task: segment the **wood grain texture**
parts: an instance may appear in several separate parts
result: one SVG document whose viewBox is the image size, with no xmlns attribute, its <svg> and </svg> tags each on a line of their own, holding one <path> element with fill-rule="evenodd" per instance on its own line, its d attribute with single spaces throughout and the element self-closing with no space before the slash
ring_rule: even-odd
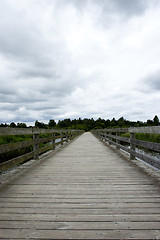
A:
<svg viewBox="0 0 160 240">
<path fill-rule="evenodd" d="M 0 239 L 101 239 L 160 239 L 160 190 L 158 185 L 148 176 L 135 166 L 126 161 L 118 156 L 90 133 L 85 133 L 79 137 L 52 157 L 42 162 L 16 180 L 7 184 L 0 192 Z"/>
</svg>

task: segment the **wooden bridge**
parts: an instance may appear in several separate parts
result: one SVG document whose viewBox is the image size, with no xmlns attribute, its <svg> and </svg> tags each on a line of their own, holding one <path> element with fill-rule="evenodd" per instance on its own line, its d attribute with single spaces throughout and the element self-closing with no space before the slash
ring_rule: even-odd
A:
<svg viewBox="0 0 160 240">
<path fill-rule="evenodd" d="M 153 178 L 149 176 L 129 160 L 123 158 L 90 133 L 84 133 L 68 144 L 47 157 L 36 162 L 27 169 L 23 171 L 20 175 L 0 188 L 0 239 L 94 239 L 160 239 L 160 192 L 159 183 Z"/>
</svg>

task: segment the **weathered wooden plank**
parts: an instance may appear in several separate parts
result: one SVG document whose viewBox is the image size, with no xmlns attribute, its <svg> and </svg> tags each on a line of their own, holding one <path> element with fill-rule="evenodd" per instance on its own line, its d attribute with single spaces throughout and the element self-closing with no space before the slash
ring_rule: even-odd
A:
<svg viewBox="0 0 160 240">
<path fill-rule="evenodd" d="M 160 160 L 157 159 L 153 157 L 140 153 L 136 152 L 137 151 L 130 150 L 131 153 L 136 157 L 142 160 L 152 166 L 158 169 L 160 169 Z"/>
<path fill-rule="evenodd" d="M 79 195 L 77 194 L 84 195 L 85 193 L 86 197 L 90 195 L 99 194 L 104 197 L 104 196 L 109 195 L 111 194 L 111 190 L 110 192 L 108 192 L 104 190 L 98 191 L 90 191 L 88 192 L 87 190 L 79 191 L 81 190 L 73 191 L 65 191 L 64 189 L 60 189 L 56 191 L 54 190 L 50 190 L 42 192 L 43 191 L 34 191 L 35 196 L 37 194 L 43 196 L 43 195 L 47 195 L 52 193 L 52 194 L 54 198 L 54 194 L 57 195 L 61 195 L 62 198 L 66 196 L 67 195 L 74 196 L 74 194 Z M 157 191 L 153 191 L 151 190 L 149 191 L 145 190 L 147 191 L 142 191 L 142 193 L 138 192 L 140 191 L 135 191 L 135 197 L 139 196 L 143 196 L 143 197 L 154 194 L 157 196 L 158 195 Z M 124 191 L 122 189 L 120 193 L 120 191 L 116 191 L 116 193 L 114 195 L 115 199 L 117 197 L 118 199 L 119 195 L 125 197 L 126 195 L 133 196 L 133 191 L 135 190 L 128 191 Z M 22 194 L 32 194 L 33 192 L 33 190 L 29 190 L 31 191 L 23 191 Z M 105 191 L 105 193 L 104 195 L 103 193 Z M 64 192 L 63 194 L 61 193 Z"/>
<path fill-rule="evenodd" d="M 34 141 L 32 140 L 28 140 L 30 141 L 24 141 L 20 142 L 12 143 L 1 145 L 0 146 L 0 154 L 3 153 L 4 153 L 18 149 L 28 147 L 26 146 L 30 146 L 33 145 Z"/>
<path fill-rule="evenodd" d="M 34 159 L 38 159 L 40 154 L 50 150 L 51 149 L 56 145 L 62 144 L 67 141 L 66 140 L 66 136 L 68 136 L 68 139 L 72 139 L 76 135 L 81 133 L 81 131 L 75 131 L 74 129 L 72 134 L 65 134 L 69 131 L 61 133 L 63 132 L 60 129 L 61 135 L 56 136 L 44 138 L 40 138 L 38 137 L 40 133 L 53 133 L 54 131 L 55 130 L 47 129 L 39 129 L 35 128 L 28 129 L 30 128 L 25 129 L 0 128 L 0 135 L 6 135 L 31 134 L 35 137 L 34 138 L 33 140 L 19 142 L 7 144 L 0 146 L 0 153 L 4 153 L 23 148 L 29 146 L 33 145 L 33 151 L 17 157 L 8 161 L 4 162 L 0 164 L 0 173 L 19 164 L 21 164 L 26 161 L 34 157 Z M 50 144 L 44 147 L 40 148 L 39 149 L 39 144 L 42 143 L 50 142 L 50 141 L 61 138 L 61 141 L 60 141 L 56 143 L 53 141 L 52 143 L 54 144 Z"/>
<path fill-rule="evenodd" d="M 156 207 L 148 208 L 139 208 L 141 207 L 133 208 L 126 208 L 124 207 L 120 208 L 116 207 L 104 208 L 80 208 L 81 207 L 73 208 L 75 207 L 69 208 L 61 208 L 47 207 L 46 205 L 46 208 L 42 207 L 39 207 L 35 206 L 34 208 L 26 207 L 15 207 L 1 208 L 2 213 L 17 213 L 24 214 L 28 213 L 33 214 L 51 214 L 51 213 L 56 215 L 63 214 L 71 214 L 71 215 L 75 214 L 82 215 L 86 214 L 91 215 L 95 215 L 118 214 L 116 215 L 121 214 L 146 214 L 146 217 L 151 214 L 160 214 L 160 209 Z"/>
<path fill-rule="evenodd" d="M 44 196 L 34 197 L 20 197 L 14 196 L 16 197 L 11 196 L 13 197 L 1 197 L 0 200 L 1 203 L 43 203 L 71 203 L 69 204 L 74 203 L 78 204 L 81 203 L 116 203 L 140 203 L 138 204 L 145 203 L 151 203 L 149 204 L 155 203 L 159 203 L 160 205 L 160 198 L 158 197 L 154 198 L 154 197 L 145 198 L 147 197 L 135 198 L 135 196 L 131 198 L 126 197 L 120 198 L 115 198 L 114 196 L 109 198 L 104 198 L 104 196 L 99 198 L 94 197 L 90 198 L 86 198 L 86 196 L 85 196 L 82 198 L 73 198 L 76 196 L 71 196 L 67 198 L 62 198 L 59 196 L 53 198 L 53 196 L 49 196 L 45 198 Z"/>
<path fill-rule="evenodd" d="M 160 152 L 160 143 L 157 143 L 145 141 L 134 139 L 132 139 L 132 143 L 134 143 L 134 144 L 142 147 L 148 149 L 155 151 Z"/>
<path fill-rule="evenodd" d="M 39 194 L 33 193 L 25 194 L 27 193 L 8 193 L 10 192 L 2 194 L 1 193 L 1 198 L 9 198 L 9 199 L 18 197 L 21 198 L 32 198 L 45 199 L 43 198 L 52 199 L 85 199 L 89 200 L 94 199 L 107 199 L 111 201 L 113 199 L 114 200 L 120 201 L 125 199 L 127 200 L 132 199 L 130 200 L 136 199 L 140 201 L 144 198 L 149 201 L 149 199 L 153 198 L 159 200 L 160 198 L 159 194 L 158 193 L 146 194 L 135 196 L 133 192 L 130 195 L 126 194 L 116 195 L 113 193 L 108 195 L 104 194 L 72 194 L 74 195 L 61 193 L 57 194 L 52 194 L 50 193 L 46 195 L 46 194 L 44 195 L 43 193 Z"/>
<path fill-rule="evenodd" d="M 91 221 L 46 221 L 40 220 L 42 221 L 36 221 L 34 224 L 34 228 L 37 230 L 88 230 L 129 230 L 127 229 L 134 230 L 160 230 L 160 221 L 154 222 L 151 221 L 147 222 L 126 222 L 128 221 L 123 222 L 115 221 L 117 222 L 111 221 L 113 222 L 105 221 L 101 222 L 95 221 L 89 222 Z M 10 221 L 0 221 L 0 228 L 3 229 L 33 229 L 33 221 L 14 221 L 8 220 Z"/>
<path fill-rule="evenodd" d="M 113 141 L 111 139 L 107 139 L 107 141 L 111 144 L 112 144 L 121 149 L 125 151 L 126 152 L 130 153 L 130 149 L 127 147 L 123 145 Z"/>
<path fill-rule="evenodd" d="M 32 152 L 30 152 L 21 156 L 18 157 L 10 160 L 6 162 L 0 164 L 0 173 L 8 169 L 9 168 L 15 167 L 14 166 L 22 163 L 28 160 L 29 159 L 33 158 L 34 154 L 33 150 Z"/>
<path fill-rule="evenodd" d="M 108 134 L 104 134 L 104 136 L 110 139 L 113 139 L 118 140 L 123 142 L 132 143 L 138 146 L 143 147 L 147 149 L 149 149 L 155 151 L 160 152 L 160 144 L 158 143 L 151 142 L 139 140 L 137 139 L 132 139 L 132 141 L 130 141 L 130 139 L 126 137 L 122 137 L 114 135 Z M 113 145 L 115 142 L 112 141 Z"/>
<path fill-rule="evenodd" d="M 125 185 L 135 185 L 133 186 L 142 185 L 152 186 L 153 184 L 152 185 L 149 181 L 143 180 L 137 180 L 135 184 L 135 177 L 133 180 L 132 175 L 130 180 L 117 178 L 115 177 L 114 179 L 111 175 L 110 178 L 106 178 L 105 176 L 103 180 L 101 177 L 99 179 L 95 179 L 91 180 L 90 178 L 86 179 L 76 178 L 73 179 L 73 176 L 68 176 L 67 180 L 67 184 L 65 175 L 63 176 L 61 176 L 61 178 L 56 177 L 56 176 L 50 177 L 54 183 L 55 184 L 73 185 L 84 184 L 82 185 L 97 184 L 97 185 L 104 184 L 108 184 L 108 181 L 112 181 L 112 185 L 122 186 Z M 26 181 L 28 181 L 28 184 L 36 185 L 37 184 L 47 185 L 50 184 L 50 179 L 48 179 L 48 176 L 41 175 L 41 179 L 37 179 L 35 175 L 35 177 L 29 176 L 31 177 L 26 177 L 21 180 L 16 182 L 16 185 L 21 185 L 26 184 Z M 73 180 L 75 181 L 73 184 Z M 120 182 L 121 179 L 121 184 Z M 44 183 L 45 181 L 45 184 Z"/>
<path fill-rule="evenodd" d="M 0 234 L 0 238 L 3 239 L 13 239 L 13 235 L 16 239 L 22 238 L 23 239 L 52 239 L 106 239 L 142 239 L 140 240 L 147 239 L 159 239 L 159 230 L 142 230 L 144 229 L 136 230 L 106 230 L 70 230 L 63 230 L 65 229 L 57 230 L 38 230 L 33 228 L 32 231 L 29 229 L 3 229 Z"/>
<path fill-rule="evenodd" d="M 141 127 L 135 128 L 137 127 L 131 127 L 129 128 L 129 132 L 134 133 L 145 133 L 156 134 L 160 134 L 160 126 L 154 126 L 150 127 Z"/>
<path fill-rule="evenodd" d="M 6 238 L 11 239 L 87 239 L 151 239 L 158 238 L 160 231 L 160 199 L 159 186 L 146 175 L 138 170 L 127 161 L 125 161 L 119 157 L 98 140 L 87 133 L 82 136 L 58 153 L 52 158 L 45 161 L 38 165 L 28 173 L 21 178 L 7 184 L 7 188 L 0 191 L 0 227 L 1 231 L 0 239 Z"/>
<path fill-rule="evenodd" d="M 121 144 L 115 142 L 110 139 L 107 139 L 108 142 L 125 151 L 126 152 L 130 153 L 131 155 L 140 159 L 144 161 L 150 165 L 158 169 L 160 169 L 160 161 L 156 158 L 153 157 L 149 155 L 145 155 L 141 153 L 139 153 L 133 150 L 128 148 L 129 147 L 124 146 Z M 146 141 L 146 144 L 144 143 L 145 141 L 135 140 L 137 139 L 131 141 L 135 144 L 139 142 L 140 142 L 140 146 L 154 150 L 158 151 L 159 153 L 160 145 L 160 144 L 152 143 L 148 142 L 148 144 Z"/>
<path fill-rule="evenodd" d="M 125 142 L 130 143 L 130 139 L 126 137 L 123 137 L 109 134 L 104 134 L 104 136 L 109 138 L 114 139 Z"/>
<path fill-rule="evenodd" d="M 140 210 L 145 209 L 147 213 L 147 210 L 144 208 L 150 208 L 155 209 L 153 208 L 159 208 L 159 210 L 157 209 L 157 210 L 160 214 L 160 203 L 151 203 L 131 203 L 133 202 L 126 203 L 120 202 L 116 202 L 96 203 L 66 203 L 44 202 L 34 202 L 36 203 L 30 202 L 17 202 L 19 203 L 13 202 L 0 202 L 0 208 L 45 208 L 64 209 L 112 209 L 114 206 L 115 210 L 121 208 L 138 208 L 142 209 Z"/>
<path fill-rule="evenodd" d="M 66 131 L 64 130 L 59 130 L 51 129 L 47 129 L 31 128 L 11 128 L 7 127 L 7 128 L 0 127 L 0 135 L 25 135 L 32 134 L 47 133 L 57 132 Z"/>
<path fill-rule="evenodd" d="M 141 154 L 136 152 L 135 149 L 136 146 L 141 147 L 155 151 L 160 152 L 160 144 L 158 143 L 156 143 L 134 139 L 133 135 L 136 133 L 141 133 L 160 134 L 160 126 L 155 126 L 153 127 L 145 127 L 133 128 L 129 128 L 128 131 L 129 131 L 131 136 L 130 139 L 125 138 L 115 135 L 115 132 L 117 134 L 119 134 L 120 130 L 118 129 L 108 129 L 104 131 L 103 130 L 99 131 L 101 130 L 94 131 L 96 135 L 100 137 L 101 139 L 105 139 L 107 141 L 111 144 L 113 144 L 118 148 L 123 150 L 129 153 L 130 154 L 130 158 L 133 159 L 136 157 L 146 162 L 150 165 L 158 169 L 160 169 L 160 161 L 159 161 L 153 157 L 149 156 L 151 155 L 147 155 Z M 130 150 L 126 147 L 121 144 L 120 143 L 119 141 L 130 143 Z M 114 134 L 109 134 L 107 133 L 114 133 Z M 114 139 L 115 141 L 112 140 Z"/>
<path fill-rule="evenodd" d="M 8 127 L 6 128 L 0 127 L 0 133 L 1 137 L 3 135 L 20 135 L 27 134 L 25 135 L 29 134 L 33 134 L 33 129 L 31 128 L 8 128 Z"/>
<path fill-rule="evenodd" d="M 51 150 L 49 149 L 53 149 L 53 145 L 55 144 L 51 145 L 48 145 L 44 147 L 40 148 L 39 149 L 39 154 L 41 154 L 45 152 Z"/>
<path fill-rule="evenodd" d="M 23 213 L 19 213 L 15 212 L 17 213 L 1 213 L 1 217 L 0 221 L 48 221 L 52 221 L 56 222 L 57 221 L 61 222 L 65 221 L 74 222 L 72 221 L 87 222 L 159 222 L 160 220 L 160 214 L 100 214 L 91 214 L 93 215 L 87 214 L 57 214 L 51 214 L 53 213 L 43 214 L 39 213 L 37 214 Z"/>
<path fill-rule="evenodd" d="M 0 134 L 1 136 L 8 135 L 23 135 L 34 134 L 47 133 L 51 133 L 55 132 L 54 133 L 58 132 L 59 133 L 63 132 L 65 133 L 72 132 L 74 133 L 79 132 L 83 132 L 81 131 L 76 130 L 72 129 L 72 130 L 67 129 L 69 130 L 63 129 L 49 129 L 33 128 L 14 128 L 6 127 L 8 128 L 0 127 Z"/>
<path fill-rule="evenodd" d="M 122 131 L 122 133 L 129 132 L 129 128 L 113 128 L 111 129 L 104 129 L 100 131 L 102 132 L 103 130 L 104 134 L 106 132 L 117 132 L 121 133 Z"/>
<path fill-rule="evenodd" d="M 43 184 L 40 186 L 45 187 L 45 191 L 47 191 L 51 189 L 56 191 L 56 190 L 58 191 L 62 189 L 64 189 L 64 191 L 80 191 L 78 190 L 84 191 L 82 190 L 91 192 L 94 191 L 100 191 L 111 192 L 114 190 L 121 192 L 119 191 L 129 191 L 133 190 L 137 191 L 141 190 L 152 191 L 160 190 L 158 186 L 150 185 L 143 185 L 139 184 L 135 185 L 127 184 L 128 185 L 122 184 L 124 185 L 116 184 L 109 186 L 109 185 L 105 183 L 101 184 L 81 184 L 83 183 L 75 184 L 64 184 L 66 183 L 60 184 L 51 184 L 47 183 L 49 184 Z M 41 190 L 39 184 L 25 184 L 21 183 L 23 184 L 10 184 L 11 187 L 12 185 L 12 189 L 15 190 L 21 189 L 22 185 L 23 186 L 23 190 L 21 191 L 33 190 L 37 191 Z"/>
</svg>

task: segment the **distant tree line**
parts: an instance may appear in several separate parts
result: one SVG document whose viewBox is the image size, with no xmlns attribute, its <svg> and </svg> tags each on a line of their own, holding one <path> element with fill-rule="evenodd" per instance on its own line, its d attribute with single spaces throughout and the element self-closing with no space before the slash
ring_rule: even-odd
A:
<svg viewBox="0 0 160 240">
<path fill-rule="evenodd" d="M 13 122 L 9 123 L 11 124 L 3 123 L 2 124 L 1 122 L 0 127 L 6 127 L 17 128 L 15 127 L 20 128 L 27 128 L 27 127 L 26 123 L 17 123 L 17 124 Z"/>
<path fill-rule="evenodd" d="M 75 129 L 80 130 L 89 131 L 93 129 L 115 128 L 119 128 L 118 127 L 122 128 L 127 127 L 125 128 L 131 127 L 135 127 L 152 126 L 156 126 L 160 125 L 160 123 L 159 119 L 156 114 L 153 120 L 148 119 L 146 122 L 138 121 L 131 121 L 127 120 L 122 117 L 117 120 L 114 118 L 111 120 L 107 119 L 107 120 L 99 118 L 96 120 L 92 119 L 94 118 L 88 119 L 89 118 L 80 119 L 82 118 L 72 120 L 69 118 L 63 120 L 59 120 L 57 124 L 54 119 L 50 119 L 48 123 L 46 124 L 37 120 L 35 122 L 35 127 L 40 128 L 46 128 L 46 129 L 50 128 L 54 128 L 58 129 L 62 128 L 67 129 Z M 4 127 L 21 128 L 27 128 L 27 125 L 24 123 L 15 123 L 13 122 L 9 124 L 0 124 L 0 127 Z"/>
<path fill-rule="evenodd" d="M 114 118 L 111 120 L 107 119 L 107 120 L 99 118 L 96 120 L 95 121 L 92 117 L 91 119 L 85 118 L 82 120 L 81 118 L 72 120 L 68 118 L 69 119 L 60 120 L 56 126 L 58 128 L 66 128 L 77 129 L 87 131 L 89 131 L 93 129 L 115 128 L 122 128 L 127 127 L 125 128 L 131 127 L 135 127 L 152 126 L 156 126 L 160 125 L 160 122 L 157 116 L 155 116 L 152 121 L 150 119 L 145 122 L 139 121 L 131 121 L 127 120 L 122 117 L 117 120 Z"/>
</svg>

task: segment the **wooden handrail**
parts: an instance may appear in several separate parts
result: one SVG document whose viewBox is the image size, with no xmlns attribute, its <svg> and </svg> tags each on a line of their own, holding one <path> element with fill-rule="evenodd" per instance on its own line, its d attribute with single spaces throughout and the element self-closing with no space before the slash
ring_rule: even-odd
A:
<svg viewBox="0 0 160 240">
<path fill-rule="evenodd" d="M 9 168 L 16 166 L 17 164 L 21 164 L 33 158 L 35 159 L 39 159 L 39 155 L 45 152 L 55 148 L 55 146 L 60 145 L 62 145 L 67 142 L 70 141 L 83 132 L 79 130 L 51 129 L 28 128 L 22 128 L 24 129 L 16 128 L 4 128 L 0 127 L 0 136 L 19 135 L 32 135 L 32 139 L 30 140 L 0 145 L 0 156 L 5 153 L 21 149 L 23 148 L 32 146 L 30 152 L 24 154 L 6 161 L 0 163 L 0 173 L 8 169 Z M 46 134 L 46 133 L 51 135 L 47 137 L 46 136 L 42 137 L 41 136 L 40 134 Z M 39 146 L 43 144 L 44 144 L 45 142 L 45 146 Z M 56 142 L 57 138 L 58 139 L 60 140 Z"/>
<path fill-rule="evenodd" d="M 12 128 L 8 127 L 4 128 L 5 127 L 0 127 L 0 136 L 11 135 L 28 135 L 33 134 L 50 133 L 58 133 L 67 132 L 65 133 L 70 132 L 81 132 L 83 131 L 72 129 L 49 129 L 33 128 Z"/>
<path fill-rule="evenodd" d="M 151 150 L 160 153 L 160 143 L 138 140 L 135 137 L 135 133 L 139 133 L 160 134 L 160 126 L 155 126 L 151 127 L 138 127 L 124 128 L 104 129 L 100 129 L 92 131 L 94 135 L 95 135 L 100 138 L 104 141 L 108 142 L 109 144 L 113 144 L 118 148 L 123 150 L 129 153 L 130 155 L 130 159 L 133 159 L 138 158 L 144 161 L 148 164 L 156 168 L 160 169 L 160 159 L 158 159 L 147 154 L 148 153 L 144 154 L 136 151 L 136 147 L 139 148 L 143 148 Z M 130 133 L 130 138 L 119 136 L 120 133 Z M 125 147 L 126 143 L 128 143 L 129 147 Z"/>
</svg>

